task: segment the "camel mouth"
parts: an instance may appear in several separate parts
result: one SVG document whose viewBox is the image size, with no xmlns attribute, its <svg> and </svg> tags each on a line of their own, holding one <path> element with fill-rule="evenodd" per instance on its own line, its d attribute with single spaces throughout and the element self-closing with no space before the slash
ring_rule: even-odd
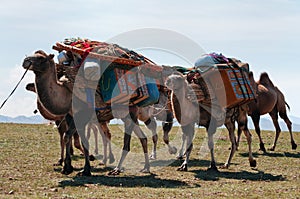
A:
<svg viewBox="0 0 300 199">
<path fill-rule="evenodd" d="M 32 62 L 29 58 L 28 56 L 27 58 L 25 58 L 22 65 L 24 69 L 30 69 L 32 65 Z"/>
</svg>

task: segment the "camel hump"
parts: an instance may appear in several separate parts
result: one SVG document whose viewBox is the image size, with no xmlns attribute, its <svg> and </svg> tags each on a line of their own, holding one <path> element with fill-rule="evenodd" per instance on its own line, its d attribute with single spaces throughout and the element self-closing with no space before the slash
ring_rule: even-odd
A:
<svg viewBox="0 0 300 199">
<path fill-rule="evenodd" d="M 274 87 L 274 85 L 272 81 L 270 80 L 269 76 L 266 72 L 262 72 L 264 73 L 261 73 L 259 81 L 259 83 L 265 86 L 270 86 Z"/>
</svg>

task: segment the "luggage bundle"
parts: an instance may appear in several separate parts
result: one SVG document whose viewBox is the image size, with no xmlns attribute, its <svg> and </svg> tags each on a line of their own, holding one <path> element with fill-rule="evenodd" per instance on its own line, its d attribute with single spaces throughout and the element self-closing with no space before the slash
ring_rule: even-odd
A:
<svg viewBox="0 0 300 199">
<path fill-rule="evenodd" d="M 82 68 L 84 74 L 84 78 L 87 86 L 92 81 L 98 81 L 98 88 L 102 98 L 105 103 L 110 104 L 112 103 L 117 104 L 131 105 L 146 106 L 157 102 L 159 97 L 159 91 L 155 79 L 147 76 L 140 72 L 137 66 L 147 64 L 151 70 L 156 70 L 150 66 L 155 66 L 154 62 L 147 58 L 131 50 L 126 49 L 114 44 L 95 41 L 91 41 L 87 39 L 73 38 L 69 39 L 65 39 L 64 42 L 59 42 L 52 48 L 59 51 L 58 60 L 59 61 L 58 68 L 59 73 L 65 75 L 70 80 L 74 82 L 79 69 Z"/>
<path fill-rule="evenodd" d="M 198 102 L 204 104 L 211 105 L 211 103 L 217 104 L 223 108 L 229 108 L 249 102 L 255 98 L 253 90 L 250 84 L 248 75 L 249 71 L 249 65 L 238 60 L 233 58 L 228 58 L 220 54 L 213 53 L 204 55 L 196 61 L 195 65 L 194 70 L 190 72 L 187 76 L 187 78 L 193 88 L 197 96 Z M 198 90 L 196 85 L 192 86 L 194 84 L 198 85 Z"/>
</svg>

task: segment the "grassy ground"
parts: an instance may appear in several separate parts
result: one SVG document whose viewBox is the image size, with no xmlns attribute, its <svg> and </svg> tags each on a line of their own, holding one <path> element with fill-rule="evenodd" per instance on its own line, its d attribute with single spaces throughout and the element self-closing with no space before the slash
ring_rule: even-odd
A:
<svg viewBox="0 0 300 199">
<path fill-rule="evenodd" d="M 99 160 L 92 162 L 93 170 L 93 177 L 76 177 L 76 173 L 82 168 L 84 160 L 77 149 L 73 158 L 73 165 L 76 171 L 68 176 L 60 174 L 61 167 L 52 166 L 59 159 L 59 137 L 57 131 L 50 126 L 42 125 L 0 124 L 0 160 L 1 164 L 0 175 L 0 198 L 234 198 L 300 198 L 300 155 L 299 148 L 295 151 L 291 150 L 289 134 L 284 131 L 279 138 L 276 151 L 265 154 L 258 150 L 258 140 L 256 135 L 253 131 L 253 151 L 258 164 L 256 168 L 251 169 L 248 162 L 247 145 L 244 137 L 229 169 L 220 169 L 220 173 L 206 172 L 210 157 L 207 151 L 205 133 L 202 128 L 197 130 L 188 173 L 176 171 L 181 162 L 175 159 L 175 155 L 168 155 L 166 146 L 162 142 L 161 129 L 159 133 L 159 140 L 158 159 L 151 162 L 151 174 L 143 174 L 136 171 L 142 168 L 143 156 L 141 147 L 137 138 L 133 136 L 132 143 L 132 151 L 126 160 L 125 171 L 118 176 L 114 177 L 106 175 L 117 163 L 112 163 L 109 167 L 99 166 Z M 215 153 L 219 164 L 224 163 L 228 155 L 230 144 L 225 130 L 221 129 L 216 135 Z M 114 153 L 118 161 L 121 149 L 123 135 L 121 126 L 112 126 Z M 267 147 L 271 145 L 275 132 L 265 131 L 261 133 Z M 171 138 L 173 144 L 180 140 L 180 130 L 173 128 Z M 296 143 L 300 144 L 300 133 L 294 133 Z M 149 152 L 152 146 L 149 134 Z M 94 146 L 93 139 L 91 141 L 92 149 Z M 100 142 L 100 150 L 102 145 Z"/>
</svg>

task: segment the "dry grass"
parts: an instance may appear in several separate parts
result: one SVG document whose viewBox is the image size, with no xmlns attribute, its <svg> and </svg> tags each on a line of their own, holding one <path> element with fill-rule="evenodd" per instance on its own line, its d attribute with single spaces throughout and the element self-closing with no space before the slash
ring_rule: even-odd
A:
<svg viewBox="0 0 300 199">
<path fill-rule="evenodd" d="M 181 162 L 175 159 L 175 155 L 167 155 L 167 150 L 162 141 L 161 130 L 159 134 L 159 150 L 158 159 L 151 162 L 151 174 L 143 174 L 136 172 L 136 166 L 141 169 L 143 165 L 134 163 L 136 156 L 140 157 L 141 147 L 137 138 L 132 138 L 132 155 L 126 159 L 125 170 L 120 176 L 111 177 L 106 174 L 112 167 L 98 166 L 99 161 L 92 162 L 93 170 L 93 177 L 76 177 L 76 173 L 83 167 L 83 160 L 77 149 L 73 158 L 73 165 L 77 171 L 68 176 L 60 174 L 61 167 L 51 166 L 59 159 L 59 135 L 51 126 L 39 125 L 6 124 L 0 124 L 0 160 L 1 164 L 0 177 L 0 198 L 234 198 L 299 198 L 300 188 L 300 157 L 299 148 L 295 151 L 291 150 L 289 134 L 285 132 L 281 134 L 276 151 L 265 154 L 258 150 L 258 138 L 253 131 L 253 151 L 258 164 L 257 168 L 251 169 L 248 162 L 245 138 L 243 137 L 240 148 L 233 159 L 231 167 L 227 170 L 222 169 L 219 173 L 212 173 L 206 171 L 210 159 L 206 149 L 205 132 L 199 128 L 194 141 L 194 147 L 188 172 L 175 171 Z M 229 142 L 226 131 L 221 129 L 217 132 L 215 150 L 218 163 L 224 163 L 229 152 Z M 119 156 L 123 134 L 120 126 L 110 126 L 113 133 L 114 155 Z M 264 131 L 262 135 L 267 147 L 273 140 L 274 132 Z M 172 142 L 175 143 L 180 134 L 179 129 L 175 128 L 172 131 Z M 295 140 L 300 145 L 300 133 L 294 133 Z M 151 146 L 151 140 L 149 136 L 149 151 Z M 116 166 L 115 162 L 109 166 Z"/>
</svg>

